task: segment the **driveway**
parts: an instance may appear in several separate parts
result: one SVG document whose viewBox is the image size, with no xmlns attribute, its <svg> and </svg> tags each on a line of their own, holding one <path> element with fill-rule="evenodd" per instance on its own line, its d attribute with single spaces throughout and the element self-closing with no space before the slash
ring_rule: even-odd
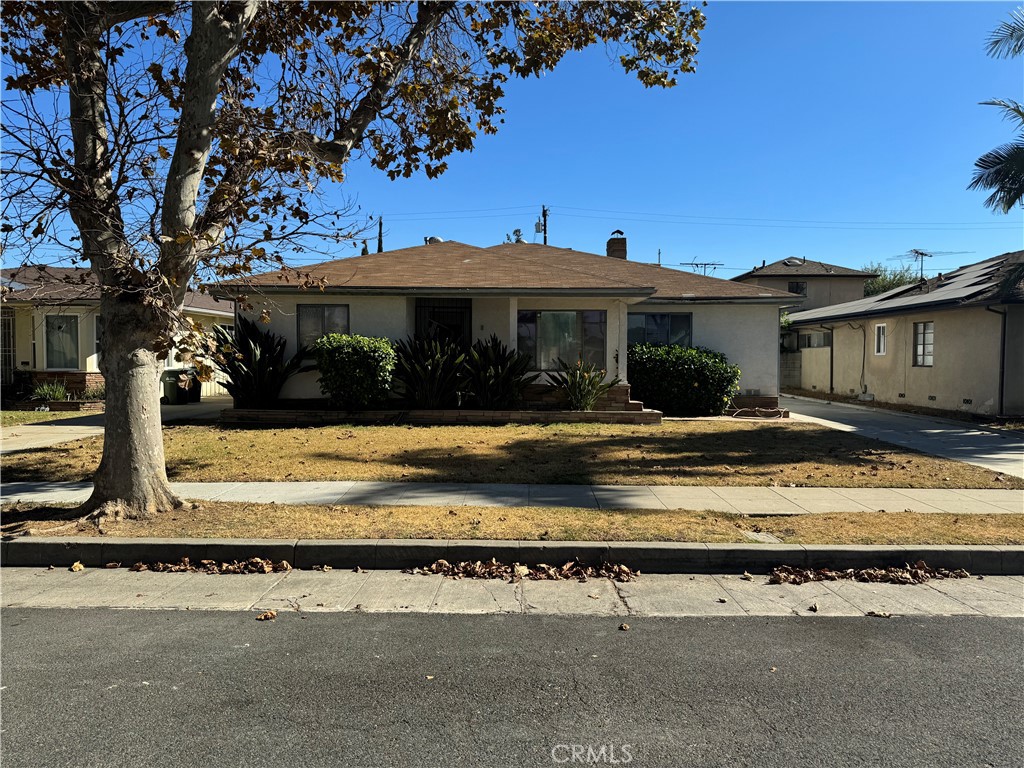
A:
<svg viewBox="0 0 1024 768">
<path fill-rule="evenodd" d="M 855 406 L 782 395 L 782 407 L 789 409 L 794 420 L 816 423 L 836 429 L 856 433 L 861 436 L 884 441 L 932 455 L 962 461 L 1009 475 L 1024 477 L 1024 436 L 1014 432 L 981 428 L 967 423 L 862 406 Z"/>
<path fill-rule="evenodd" d="M 100 413 L 81 416 L 70 415 L 67 419 L 19 425 L 4 428 L 0 450 L 2 454 L 45 447 L 69 441 L 103 435 L 104 415 Z M 180 405 L 161 405 L 161 418 L 164 423 L 183 420 L 216 418 L 223 409 L 231 407 L 231 399 L 227 397 L 211 397 L 199 403 Z"/>
</svg>

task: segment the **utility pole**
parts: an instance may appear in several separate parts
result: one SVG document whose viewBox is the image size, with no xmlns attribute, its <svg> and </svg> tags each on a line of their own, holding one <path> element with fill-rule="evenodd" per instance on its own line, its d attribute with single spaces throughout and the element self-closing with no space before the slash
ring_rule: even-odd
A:
<svg viewBox="0 0 1024 768">
<path fill-rule="evenodd" d="M 378 220 L 378 228 L 377 249 L 377 253 L 383 252 L 383 220 L 381 215 Z"/>
<path fill-rule="evenodd" d="M 542 205 L 542 215 L 543 237 L 543 244 L 546 245 L 548 244 L 548 219 L 549 209 Z"/>
</svg>

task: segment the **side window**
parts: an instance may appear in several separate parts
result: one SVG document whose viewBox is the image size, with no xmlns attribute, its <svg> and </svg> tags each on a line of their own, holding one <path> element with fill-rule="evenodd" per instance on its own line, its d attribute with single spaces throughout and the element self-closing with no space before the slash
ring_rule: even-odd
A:
<svg viewBox="0 0 1024 768">
<path fill-rule="evenodd" d="M 807 285 L 806 281 L 790 281 L 788 284 L 788 292 L 804 296 L 807 296 Z"/>
<path fill-rule="evenodd" d="M 886 354 L 886 343 L 887 339 L 886 334 L 887 329 L 886 324 L 878 324 L 874 326 L 875 332 L 875 344 L 874 355 L 882 356 Z"/>
<path fill-rule="evenodd" d="M 338 333 L 345 334 L 349 333 L 349 306 L 341 304 L 337 305 L 327 304 L 297 304 L 298 345 L 310 347 L 322 336 L 332 333 Z"/>
<path fill-rule="evenodd" d="M 914 367 L 933 367 L 934 339 L 934 321 L 927 321 L 925 322 L 916 322 L 913 327 L 914 335 Z"/>
</svg>

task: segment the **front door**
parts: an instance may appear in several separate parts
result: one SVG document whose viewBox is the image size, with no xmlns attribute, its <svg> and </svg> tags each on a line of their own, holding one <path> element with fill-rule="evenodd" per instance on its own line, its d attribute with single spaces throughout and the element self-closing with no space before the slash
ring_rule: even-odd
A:
<svg viewBox="0 0 1024 768">
<path fill-rule="evenodd" d="M 16 365 L 14 318 L 13 314 L 9 309 L 0 310 L 0 384 L 9 385 L 13 383 L 13 375 Z"/>
<path fill-rule="evenodd" d="M 472 300 L 460 298 L 417 298 L 415 310 L 415 332 L 417 336 L 451 339 L 463 349 L 468 349 L 472 342 Z"/>
</svg>

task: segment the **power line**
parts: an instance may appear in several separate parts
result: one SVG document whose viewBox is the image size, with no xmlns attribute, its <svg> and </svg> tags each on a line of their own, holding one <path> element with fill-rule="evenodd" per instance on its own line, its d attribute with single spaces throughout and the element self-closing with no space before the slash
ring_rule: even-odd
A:
<svg viewBox="0 0 1024 768">
<path fill-rule="evenodd" d="M 680 214 L 662 213 L 647 211 L 642 212 L 634 211 L 618 211 L 607 209 L 597 209 L 566 206 L 557 206 L 563 209 L 629 215 L 658 216 L 671 218 L 694 219 L 707 219 L 729 221 L 778 222 L 804 224 L 825 224 L 846 225 L 850 224 L 867 225 L 969 225 L 990 226 L 993 222 L 897 222 L 841 220 L 810 220 L 743 217 L 729 217 L 689 214 Z"/>
<path fill-rule="evenodd" d="M 858 226 L 830 226 L 813 224 L 757 224 L 734 221 L 668 221 L 660 219 L 642 219 L 618 216 L 616 220 L 625 221 L 635 221 L 646 224 L 673 224 L 679 226 L 697 225 L 702 226 L 737 226 L 770 229 L 819 229 L 865 231 L 978 231 L 1009 229 L 1020 230 L 1018 226 Z M 577 213 L 558 213 L 569 218 L 607 220 L 608 216 L 589 216 Z"/>
</svg>

